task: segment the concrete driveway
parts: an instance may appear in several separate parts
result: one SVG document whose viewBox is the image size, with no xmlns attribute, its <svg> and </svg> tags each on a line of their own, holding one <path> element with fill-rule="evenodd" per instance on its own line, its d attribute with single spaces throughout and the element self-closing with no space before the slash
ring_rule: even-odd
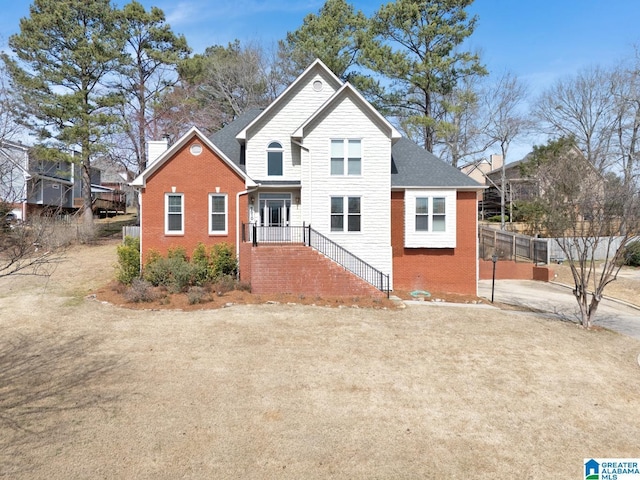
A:
<svg viewBox="0 0 640 480">
<path fill-rule="evenodd" d="M 534 311 L 556 316 L 561 319 L 577 322 L 579 316 L 579 309 L 571 288 L 560 284 L 535 281 L 513 280 L 495 280 L 494 301 L 524 307 Z M 640 309 L 621 302 L 605 298 L 601 303 L 596 314 L 595 324 L 635 338 L 640 340 Z M 492 280 L 480 280 L 478 286 L 478 295 L 491 300 Z"/>
</svg>

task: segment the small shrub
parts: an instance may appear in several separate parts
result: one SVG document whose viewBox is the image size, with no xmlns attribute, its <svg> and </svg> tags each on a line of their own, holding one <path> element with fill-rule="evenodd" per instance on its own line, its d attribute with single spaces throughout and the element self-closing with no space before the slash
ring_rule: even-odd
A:
<svg viewBox="0 0 640 480">
<path fill-rule="evenodd" d="M 236 286 L 236 290 L 240 291 L 251 292 L 251 284 L 248 282 L 237 282 Z"/>
<path fill-rule="evenodd" d="M 238 268 L 237 259 L 232 246 L 226 243 L 221 243 L 213 246 L 210 257 L 210 261 L 213 272 L 213 276 L 217 277 L 222 276 L 235 276 Z"/>
<path fill-rule="evenodd" d="M 187 293 L 188 303 L 192 305 L 197 304 L 208 302 L 212 300 L 211 295 L 203 287 L 197 286 L 193 286 L 189 288 Z"/>
<path fill-rule="evenodd" d="M 194 279 L 194 283 L 198 286 L 203 286 L 212 279 L 212 269 L 210 265 L 210 258 L 203 243 L 199 243 L 193 253 L 191 259 L 191 263 L 193 267 Z"/>
<path fill-rule="evenodd" d="M 187 256 L 184 247 L 177 247 L 171 248 L 168 250 L 167 257 L 169 259 L 177 259 L 181 260 L 185 262 L 187 261 Z"/>
<path fill-rule="evenodd" d="M 130 236 L 126 236 L 123 244 L 117 247 L 118 265 L 118 270 L 116 274 L 117 280 L 122 283 L 128 285 L 132 283 L 132 281 L 140 276 L 140 252 L 139 239 Z"/>
<path fill-rule="evenodd" d="M 136 278 L 131 281 L 130 287 L 124 292 L 124 297 L 126 301 L 131 303 L 150 302 L 157 300 L 159 296 L 150 283 L 140 278 Z"/>
<path fill-rule="evenodd" d="M 629 243 L 624 247 L 624 251 L 623 255 L 624 261 L 624 265 L 636 267 L 640 266 L 640 241 L 636 240 Z"/>
<path fill-rule="evenodd" d="M 216 292 L 218 295 L 222 295 L 231 291 L 235 289 L 236 283 L 235 278 L 229 275 L 222 275 L 216 279 L 216 280 L 212 285 L 212 290 Z"/>
<path fill-rule="evenodd" d="M 178 256 L 168 257 L 167 258 L 161 257 L 147 264 L 144 270 L 144 279 L 156 286 L 163 286 L 167 288 L 170 293 L 177 293 L 183 291 L 193 282 L 194 270 L 190 264 L 182 256 Z"/>
</svg>

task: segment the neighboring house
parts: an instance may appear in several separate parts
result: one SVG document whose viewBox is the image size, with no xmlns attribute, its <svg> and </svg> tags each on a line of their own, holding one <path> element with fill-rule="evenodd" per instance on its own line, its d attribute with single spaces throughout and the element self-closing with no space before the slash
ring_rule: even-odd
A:
<svg viewBox="0 0 640 480">
<path fill-rule="evenodd" d="M 502 167 L 503 161 L 502 155 L 496 154 L 491 154 L 488 159 L 484 158 L 470 162 L 460 167 L 459 168 L 461 172 L 467 175 L 482 185 L 487 185 L 488 183 L 486 176 L 489 172 L 493 171 Z"/>
<path fill-rule="evenodd" d="M 3 141 L 0 144 L 0 199 L 2 209 L 4 214 L 9 213 L 21 220 L 25 218 L 27 205 L 26 201 L 27 195 L 27 185 L 31 177 L 29 170 L 29 163 L 28 148 L 18 143 Z"/>
<path fill-rule="evenodd" d="M 82 183 L 79 165 L 66 161 L 43 160 L 34 155 L 32 148 L 18 143 L 4 141 L 0 145 L 0 200 L 8 204 L 11 211 L 19 220 L 26 220 L 31 214 L 43 211 L 61 213 L 72 213 L 82 206 Z M 100 186 L 101 171 L 92 167 L 91 175 L 92 191 L 94 201 L 102 195 L 110 196 L 114 189 Z"/>
<path fill-rule="evenodd" d="M 521 166 L 525 162 L 530 158 L 526 155 L 523 159 L 509 163 L 504 166 L 505 174 L 505 215 L 510 218 L 512 217 L 512 206 L 519 201 L 527 201 L 533 199 L 537 194 L 537 184 L 529 177 L 522 175 Z M 501 209 L 502 168 L 497 168 L 486 173 L 487 183 L 487 188 L 484 192 L 481 205 L 481 218 L 484 219 L 500 215 Z"/>
<path fill-rule="evenodd" d="M 126 208 L 135 205 L 135 191 L 129 184 L 135 177 L 134 173 L 122 165 L 107 158 L 103 157 L 97 159 L 92 162 L 92 167 L 100 171 L 100 179 L 99 183 L 100 187 L 106 188 L 109 190 L 96 196 L 101 200 L 110 200 L 117 204 L 117 212 L 126 213 Z"/>
<path fill-rule="evenodd" d="M 152 249 L 161 253 L 179 245 L 189 253 L 200 243 L 233 243 L 239 256 L 241 280 L 251 282 L 253 292 L 279 292 L 333 294 L 365 294 L 375 292 L 373 288 L 442 291 L 475 294 L 477 281 L 477 195 L 481 185 L 405 138 L 349 84 L 341 81 L 317 59 L 266 109 L 248 111 L 208 139 L 195 126 L 156 159 L 151 154 L 149 167 L 131 183 L 141 191 L 141 246 L 143 263 Z"/>
<path fill-rule="evenodd" d="M 527 170 L 531 173 L 523 174 L 523 168 L 531 158 L 531 153 L 522 159 L 505 165 L 505 213 L 509 218 L 513 217 L 513 208 L 520 202 L 532 201 L 540 197 L 544 191 L 553 188 L 554 178 L 537 178 L 534 167 L 528 165 Z M 484 193 L 481 206 L 482 212 L 481 218 L 487 218 L 500 215 L 501 201 L 500 191 L 502 187 L 502 168 L 497 168 L 486 173 L 488 184 Z M 595 188 L 594 193 L 604 194 L 604 180 L 602 176 L 577 148 L 573 148 L 567 154 L 573 163 L 584 165 L 584 188 Z M 582 220 L 588 220 L 588 214 Z"/>
</svg>

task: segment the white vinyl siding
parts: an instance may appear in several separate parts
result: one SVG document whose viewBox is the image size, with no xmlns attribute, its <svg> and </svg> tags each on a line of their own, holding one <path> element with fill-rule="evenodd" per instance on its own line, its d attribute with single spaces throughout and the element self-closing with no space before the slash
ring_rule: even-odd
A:
<svg viewBox="0 0 640 480">
<path fill-rule="evenodd" d="M 228 232 L 228 198 L 226 194 L 209 194 L 209 235 L 226 235 Z"/>
<path fill-rule="evenodd" d="M 300 180 L 300 149 L 289 141 L 289 136 L 285 139 L 283 135 L 292 133 L 335 92 L 334 82 L 325 78 L 325 73 L 319 70 L 316 75 L 311 75 L 305 84 L 298 84 L 292 91 L 288 92 L 289 98 L 281 103 L 268 114 L 268 118 L 263 119 L 248 131 L 246 146 L 246 172 L 252 178 L 257 180 L 270 178 L 267 171 L 268 164 L 265 160 L 265 146 L 277 139 L 281 140 L 283 157 L 283 171 L 278 180 Z M 318 79 L 324 84 L 321 91 L 314 90 L 312 83 Z"/>
<path fill-rule="evenodd" d="M 165 234 L 170 235 L 180 235 L 184 234 L 184 194 L 171 194 L 165 194 Z"/>
<path fill-rule="evenodd" d="M 456 244 L 456 190 L 406 190 L 405 195 L 405 248 L 455 248 Z"/>
<path fill-rule="evenodd" d="M 391 226 L 391 141 L 387 134 L 347 95 L 307 130 L 303 143 L 307 151 L 302 167 L 302 179 L 301 202 L 304 214 L 302 219 L 314 228 L 377 269 L 387 273 L 392 273 Z M 331 175 L 332 140 L 359 140 L 361 152 L 361 175 Z M 360 231 L 348 231 L 348 218 L 344 219 L 344 228 L 341 232 L 331 230 L 331 197 L 359 197 L 361 209 L 360 216 Z M 348 159 L 348 147 L 343 147 Z M 348 206 L 345 201 L 344 205 L 345 213 Z M 351 223 L 356 223 L 355 216 Z"/>
</svg>

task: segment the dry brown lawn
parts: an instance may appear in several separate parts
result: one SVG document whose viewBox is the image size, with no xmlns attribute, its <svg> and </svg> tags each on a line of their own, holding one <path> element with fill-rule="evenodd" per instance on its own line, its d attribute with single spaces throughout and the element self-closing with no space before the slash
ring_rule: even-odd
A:
<svg viewBox="0 0 640 480">
<path fill-rule="evenodd" d="M 604 295 L 625 301 L 635 305 L 640 306 L 640 272 L 638 268 L 623 267 L 616 280 L 606 286 L 604 291 Z M 571 286 L 575 285 L 569 265 L 565 263 L 561 265 L 553 265 L 553 269 L 556 275 L 555 281 Z"/>
<path fill-rule="evenodd" d="M 127 309 L 85 297 L 109 282 L 115 261 L 114 242 L 98 246 L 75 248 L 48 283 L 35 278 L 12 278 L 0 283 L 0 477 L 15 479 L 124 479 L 227 478 L 280 479 L 345 478 L 354 479 L 581 478 L 584 457 L 640 457 L 640 368 L 637 363 L 640 342 L 605 330 L 585 331 L 574 325 L 519 312 L 473 307 L 412 306 L 404 310 L 265 304 L 186 312 Z"/>
</svg>

